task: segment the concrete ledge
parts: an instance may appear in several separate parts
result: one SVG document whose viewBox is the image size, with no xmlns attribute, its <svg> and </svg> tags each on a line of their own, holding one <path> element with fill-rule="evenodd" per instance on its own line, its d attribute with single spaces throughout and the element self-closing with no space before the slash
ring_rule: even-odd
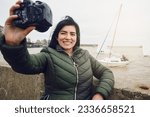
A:
<svg viewBox="0 0 150 117">
<path fill-rule="evenodd" d="M 41 89 L 43 80 L 40 75 L 25 75 L 14 72 L 10 67 L 4 66 L 0 66 L 0 99 L 9 100 L 27 100 L 34 99 L 32 100 L 39 99 L 41 94 L 41 92 L 40 94 L 42 87 Z"/>
<path fill-rule="evenodd" d="M 150 99 L 150 95 L 146 94 L 142 94 L 141 92 L 132 92 L 128 90 L 123 89 L 119 89 L 115 88 L 112 95 L 110 96 L 110 100 L 149 100 Z"/>
<path fill-rule="evenodd" d="M 43 91 L 43 84 L 44 80 L 42 75 L 25 75 L 14 72 L 9 66 L 0 66 L 0 100 L 36 100 L 40 99 L 41 95 L 41 94 Z M 140 92 L 133 91 L 121 88 L 115 87 L 115 88 L 111 96 L 110 95 L 110 100 L 145 100 L 150 99 L 150 95 Z"/>
</svg>

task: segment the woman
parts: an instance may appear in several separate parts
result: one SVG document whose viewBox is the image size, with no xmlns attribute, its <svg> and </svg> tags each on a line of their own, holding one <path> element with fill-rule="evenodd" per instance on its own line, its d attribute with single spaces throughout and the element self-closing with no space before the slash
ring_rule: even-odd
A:
<svg viewBox="0 0 150 117">
<path fill-rule="evenodd" d="M 26 35 L 30 33 L 36 27 L 30 27 L 26 29 L 21 29 L 17 27 L 13 26 L 13 20 L 17 18 L 17 16 L 12 14 L 14 14 L 14 10 L 20 7 L 18 2 L 13 6 L 11 7 L 10 12 L 10 17 L 6 21 L 4 30 L 4 34 L 1 48 L 2 53 L 4 56 L 5 60 L 9 63 L 13 70 L 20 73 L 27 74 L 31 74 L 44 73 L 45 83 L 45 92 L 41 99 L 58 100 L 87 100 L 91 99 L 94 100 L 98 100 L 107 99 L 111 92 L 113 88 L 114 84 L 114 77 L 112 72 L 107 68 L 102 65 L 94 58 L 90 55 L 88 51 L 80 48 L 80 32 L 78 24 L 70 17 L 68 16 L 64 19 L 58 23 L 53 33 L 49 46 L 42 49 L 40 53 L 31 55 L 28 52 L 26 44 L 26 38 L 25 40 Z M 93 90 L 93 76 L 99 79 L 99 83 Z"/>
</svg>

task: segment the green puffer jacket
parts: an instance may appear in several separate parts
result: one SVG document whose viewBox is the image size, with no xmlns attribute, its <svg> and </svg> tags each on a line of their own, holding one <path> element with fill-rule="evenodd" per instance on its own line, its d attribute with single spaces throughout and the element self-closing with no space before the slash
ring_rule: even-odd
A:
<svg viewBox="0 0 150 117">
<path fill-rule="evenodd" d="M 31 74 L 44 73 L 45 79 L 45 93 L 42 98 L 42 99 L 59 100 L 82 100 L 91 99 L 94 93 L 99 93 L 103 95 L 105 99 L 107 99 L 111 92 L 113 88 L 114 84 L 114 77 L 112 72 L 108 69 L 102 65 L 95 59 L 91 56 L 87 50 L 82 50 L 84 49 L 78 48 L 76 49 L 71 57 L 70 57 L 58 46 L 56 50 L 53 49 L 48 47 L 43 48 L 40 53 L 31 55 L 28 52 L 25 42 L 18 46 L 13 47 L 7 45 L 3 42 L 1 49 L 2 53 L 4 56 L 5 60 L 9 63 L 13 70 L 20 73 L 27 74 Z M 93 76 L 99 79 L 99 83 L 93 91 Z"/>
</svg>

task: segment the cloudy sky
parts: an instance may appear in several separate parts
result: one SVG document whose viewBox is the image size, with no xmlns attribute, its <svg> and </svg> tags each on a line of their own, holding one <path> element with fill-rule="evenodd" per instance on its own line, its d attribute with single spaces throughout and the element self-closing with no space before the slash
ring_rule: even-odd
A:
<svg viewBox="0 0 150 117">
<path fill-rule="evenodd" d="M 40 39 L 48 39 L 50 36 L 51 30 L 53 30 L 58 21 L 62 19 L 65 15 L 69 15 L 73 17 L 79 25 L 81 30 L 81 43 L 88 43 L 93 44 L 102 43 L 102 42 L 106 36 L 110 26 L 113 21 L 113 25 L 110 32 L 108 36 L 108 42 L 111 42 L 115 29 L 116 21 L 121 3 L 123 4 L 119 20 L 115 37 L 115 43 L 113 44 L 120 45 L 137 45 L 135 46 L 144 45 L 149 46 L 148 43 L 150 43 L 150 12 L 149 14 L 150 8 L 150 0 L 40 0 L 47 3 L 51 7 L 53 14 L 53 27 L 51 27 L 48 31 L 44 33 L 40 33 L 34 30 L 31 34 L 27 35 L 33 40 Z M 8 12 L 11 5 L 15 3 L 16 0 L 3 0 L 2 2 L 1 0 L 0 11 L 1 11 L 0 18 L 0 25 L 2 25 L 3 26 L 5 21 L 8 16 Z"/>
</svg>

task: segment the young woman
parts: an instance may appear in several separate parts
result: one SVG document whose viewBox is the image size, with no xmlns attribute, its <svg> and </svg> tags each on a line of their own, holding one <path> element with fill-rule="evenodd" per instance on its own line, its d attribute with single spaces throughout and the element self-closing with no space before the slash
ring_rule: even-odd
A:
<svg viewBox="0 0 150 117">
<path fill-rule="evenodd" d="M 21 29 L 13 25 L 12 21 L 18 17 L 13 15 L 15 9 L 19 8 L 20 1 L 13 6 L 11 7 L 10 12 L 10 16 L 6 21 L 4 31 L 4 35 L 1 39 L 2 41 L 1 50 L 3 55 L 5 59 L 10 65 L 14 71 L 25 74 L 31 74 L 44 73 L 45 83 L 45 92 L 41 98 L 41 99 L 54 100 L 98 100 L 107 99 L 109 95 L 110 95 L 114 85 L 114 77 L 112 72 L 107 68 L 101 64 L 94 58 L 90 55 L 88 51 L 80 48 L 80 32 L 78 24 L 69 16 L 64 19 L 58 23 L 53 33 L 49 46 L 42 49 L 40 53 L 29 55 L 26 44 L 26 35 L 30 33 L 35 27 L 30 27 L 26 29 Z M 99 84 L 93 89 L 93 76 L 99 80 Z"/>
</svg>

